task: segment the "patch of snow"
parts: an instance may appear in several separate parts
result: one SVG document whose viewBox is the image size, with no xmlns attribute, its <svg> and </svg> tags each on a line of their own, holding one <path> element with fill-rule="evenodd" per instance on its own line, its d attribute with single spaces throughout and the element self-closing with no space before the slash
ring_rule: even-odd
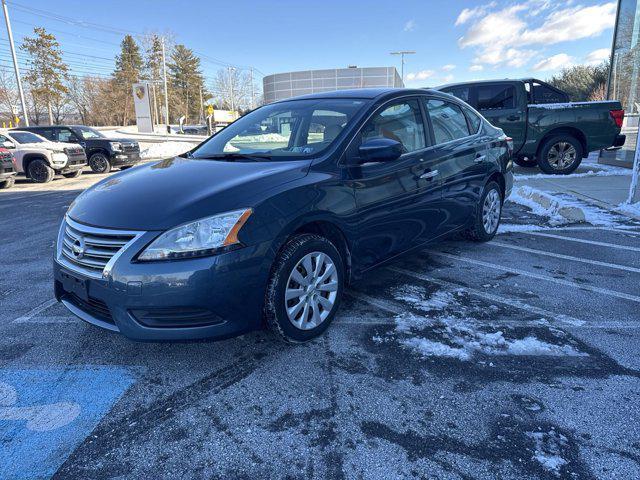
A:
<svg viewBox="0 0 640 480">
<path fill-rule="evenodd" d="M 627 203 L 623 203 L 618 206 L 617 210 L 623 213 L 630 214 L 635 216 L 640 217 L 640 202 L 638 202 L 631 204 Z"/>
<path fill-rule="evenodd" d="M 444 291 L 437 291 L 432 295 L 428 297 L 427 296 L 424 289 L 413 285 L 405 285 L 395 290 L 394 297 L 397 300 L 406 302 L 421 310 L 425 311 L 442 310 L 451 304 L 455 300 L 452 293 Z"/>
<path fill-rule="evenodd" d="M 540 464 L 543 469 L 557 476 L 561 475 L 560 469 L 568 463 L 561 455 L 563 449 L 567 447 L 568 441 L 567 437 L 552 429 L 550 432 L 526 432 L 526 435 L 534 441 L 534 454 L 532 458 Z"/>
<path fill-rule="evenodd" d="M 161 159 L 173 157 L 184 153 L 195 147 L 198 143 L 171 141 L 158 143 L 153 143 L 141 149 L 140 155 L 142 159 Z"/>
<path fill-rule="evenodd" d="M 532 179 L 541 179 L 545 178 L 549 179 L 560 180 L 567 178 L 599 177 L 618 176 L 627 176 L 632 175 L 632 170 L 625 168 L 617 167 L 606 165 L 599 165 L 596 167 L 591 169 L 586 172 L 573 173 L 559 177 L 558 175 L 541 173 L 531 174 L 514 174 L 514 179 L 517 181 Z"/>
</svg>

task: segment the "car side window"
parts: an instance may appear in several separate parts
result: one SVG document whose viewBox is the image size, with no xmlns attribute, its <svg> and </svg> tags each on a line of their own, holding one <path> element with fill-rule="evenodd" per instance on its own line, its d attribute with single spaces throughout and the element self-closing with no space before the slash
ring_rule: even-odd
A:
<svg viewBox="0 0 640 480">
<path fill-rule="evenodd" d="M 70 142 L 76 142 L 78 141 L 77 137 L 71 130 L 64 128 L 63 129 L 59 129 L 57 132 L 57 141 L 69 143 Z"/>
<path fill-rule="evenodd" d="M 33 132 L 51 141 L 57 141 L 56 137 L 56 133 L 54 129 L 50 128 L 44 128 Z"/>
<path fill-rule="evenodd" d="M 469 123 L 471 134 L 476 134 L 480 127 L 482 120 L 475 112 L 468 108 L 464 108 L 464 112 L 467 117 Z"/>
<path fill-rule="evenodd" d="M 425 148 L 426 143 L 424 126 L 421 111 L 417 100 L 410 100 L 398 102 L 386 107 L 377 113 L 366 123 L 361 132 L 361 143 L 374 139 L 383 138 L 391 139 L 397 141 L 402 145 L 404 153 L 412 152 Z"/>
<path fill-rule="evenodd" d="M 435 143 L 440 144 L 469 136 L 470 133 L 466 118 L 460 107 L 452 103 L 437 99 L 429 99 L 427 102 L 427 107 L 433 130 Z"/>
<path fill-rule="evenodd" d="M 492 85 L 479 85 L 477 89 L 477 104 L 476 108 L 480 111 L 487 110 L 493 110 L 510 109 L 515 108 L 515 89 L 512 85 L 506 84 L 494 84 Z"/>
</svg>

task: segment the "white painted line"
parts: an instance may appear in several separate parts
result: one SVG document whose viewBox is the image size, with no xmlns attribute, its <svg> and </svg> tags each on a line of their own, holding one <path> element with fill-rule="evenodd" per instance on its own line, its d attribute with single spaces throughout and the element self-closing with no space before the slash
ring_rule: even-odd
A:
<svg viewBox="0 0 640 480">
<path fill-rule="evenodd" d="M 28 322 L 32 318 L 42 312 L 46 310 L 57 303 L 57 300 L 51 299 L 42 303 L 29 311 L 25 314 L 11 321 L 17 323 L 21 323 Z"/>
<path fill-rule="evenodd" d="M 68 316 L 35 316 L 25 320 L 23 320 L 18 323 L 27 324 L 59 324 L 82 323 L 81 320 L 76 317 Z"/>
<path fill-rule="evenodd" d="M 535 254 L 573 261 L 594 265 L 602 266 L 615 269 L 637 273 L 640 273 L 640 268 L 633 267 L 605 262 L 567 255 L 538 250 L 500 242 L 494 240 L 486 243 L 486 245 L 493 246 L 497 246 L 516 250 Z"/>
<path fill-rule="evenodd" d="M 546 233 L 529 231 L 517 232 L 522 233 L 528 235 L 538 236 L 582 243 L 587 244 L 631 251 L 640 252 L 640 248 L 614 244 L 609 243 L 583 239 L 572 237 L 557 235 Z"/>
<path fill-rule="evenodd" d="M 345 294 L 359 300 L 363 301 L 379 308 L 395 315 L 405 313 L 407 309 L 400 306 L 392 302 L 375 298 L 363 293 L 350 290 L 346 290 Z"/>
<path fill-rule="evenodd" d="M 640 303 L 640 297 L 612 290 L 579 283 L 538 274 L 515 268 L 503 266 L 469 258 L 431 250 L 427 250 L 431 254 L 455 260 L 465 262 L 493 269 L 509 272 L 528 277 L 585 290 L 590 291 L 608 296 L 615 297 Z"/>
<path fill-rule="evenodd" d="M 442 286 L 450 290 L 460 290 L 465 291 L 474 296 L 482 298 L 489 301 L 506 305 L 522 310 L 528 313 L 533 313 L 547 319 L 552 319 L 562 323 L 574 326 L 580 326 L 586 323 L 585 321 L 563 314 L 556 313 L 545 309 L 528 304 L 512 298 L 507 298 L 445 280 L 409 270 L 397 267 L 387 267 L 388 270 Z"/>
</svg>

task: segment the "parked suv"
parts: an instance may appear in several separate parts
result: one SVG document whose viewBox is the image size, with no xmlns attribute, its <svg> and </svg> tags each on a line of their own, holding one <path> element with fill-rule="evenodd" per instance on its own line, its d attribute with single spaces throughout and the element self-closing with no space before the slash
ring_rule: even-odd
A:
<svg viewBox="0 0 640 480">
<path fill-rule="evenodd" d="M 3 147 L 0 147 L 0 189 L 6 189 L 10 188 L 14 185 L 15 181 L 15 177 L 17 173 L 14 167 L 14 160 L 13 156 L 9 150 Z"/>
<path fill-rule="evenodd" d="M 82 169 L 86 164 L 87 160 L 83 147 L 77 146 L 72 146 L 68 144 L 52 142 L 30 131 L 13 130 L 0 133 L 0 145 L 8 149 L 13 153 L 15 160 L 15 166 L 18 173 L 23 173 L 37 183 L 45 183 L 51 181 L 56 173 L 69 178 L 75 178 L 81 175 Z"/>
<path fill-rule="evenodd" d="M 70 311 L 86 321 L 138 340 L 170 340 L 233 336 L 262 325 L 263 320 L 287 342 L 302 342 L 316 337 L 326 329 L 337 312 L 345 286 L 390 258 L 460 230 L 476 241 L 488 241 L 497 233 L 503 202 L 512 189 L 511 140 L 462 101 L 440 92 L 404 89 L 357 89 L 311 95 L 265 105 L 242 117 L 188 153 L 117 174 L 92 186 L 74 200 L 60 227 L 54 264 L 55 295 Z"/>
<path fill-rule="evenodd" d="M 79 144 L 85 149 L 89 165 L 94 173 L 109 173 L 113 167 L 118 167 L 122 170 L 133 166 L 140 161 L 140 150 L 138 142 L 124 138 L 110 138 L 94 128 L 80 125 L 63 125 L 59 126 L 36 126 L 19 129 L 35 132 L 53 142 L 74 143 Z"/>
</svg>

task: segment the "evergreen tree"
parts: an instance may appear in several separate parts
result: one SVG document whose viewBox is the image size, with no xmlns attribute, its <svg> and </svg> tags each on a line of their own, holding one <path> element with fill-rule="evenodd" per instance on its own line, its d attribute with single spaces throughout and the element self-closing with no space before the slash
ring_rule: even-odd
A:
<svg viewBox="0 0 640 480">
<path fill-rule="evenodd" d="M 158 105 L 164 105 L 164 91 L 160 87 L 163 77 L 162 50 L 162 40 L 160 36 L 156 34 L 151 34 L 146 40 L 146 45 L 144 56 L 144 65 L 143 78 L 151 81 L 152 106 L 154 118 L 158 121 L 162 121 Z"/>
<path fill-rule="evenodd" d="M 132 85 L 137 82 L 141 77 L 141 71 L 143 67 L 143 60 L 138 46 L 131 35 L 126 35 L 121 44 L 121 53 L 116 58 L 115 62 L 116 66 L 112 76 L 113 78 L 114 97 L 118 99 L 123 106 L 122 117 L 123 125 L 127 125 L 129 119 L 133 117 Z"/>
<path fill-rule="evenodd" d="M 28 71 L 24 78 L 29 85 L 32 98 L 36 110 L 35 115 L 37 124 L 39 119 L 38 106 L 43 104 L 47 106 L 50 124 L 53 124 L 53 115 L 52 106 L 61 104 L 67 92 L 65 82 L 68 72 L 68 67 L 63 61 L 59 43 L 54 35 L 47 33 L 45 29 L 37 26 L 34 30 L 35 37 L 25 37 L 20 48 L 28 54 Z"/>
<path fill-rule="evenodd" d="M 609 70 L 609 63 L 605 62 L 599 65 L 577 65 L 565 68 L 557 75 L 553 76 L 549 81 L 550 84 L 566 92 L 572 101 L 586 101 L 598 98 L 602 96 L 602 90 L 606 90 L 606 86 Z"/>
<path fill-rule="evenodd" d="M 200 98 L 201 93 L 203 102 L 211 96 L 204 90 L 204 79 L 201 69 L 200 59 L 196 56 L 192 50 L 181 44 L 177 44 L 170 55 L 170 60 L 167 65 L 171 84 L 170 101 L 170 111 L 178 116 L 185 115 L 187 124 L 191 120 L 199 121 L 203 115 L 201 108 Z"/>
</svg>

